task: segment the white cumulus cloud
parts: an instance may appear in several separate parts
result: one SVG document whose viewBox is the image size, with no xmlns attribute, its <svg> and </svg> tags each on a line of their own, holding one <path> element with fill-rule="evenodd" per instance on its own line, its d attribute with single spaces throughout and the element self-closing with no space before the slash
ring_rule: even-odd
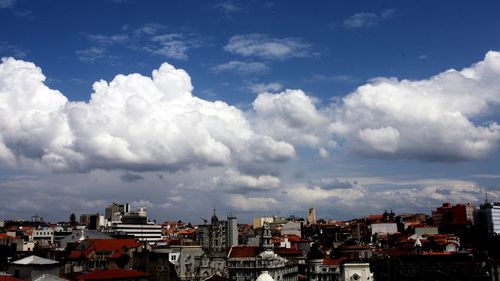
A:
<svg viewBox="0 0 500 281">
<path fill-rule="evenodd" d="M 118 75 L 110 82 L 102 80 L 93 84 L 94 92 L 88 102 L 69 102 L 62 93 L 47 87 L 44 83 L 45 77 L 39 68 L 28 62 L 8 58 L 1 61 L 0 69 L 0 161 L 9 162 L 24 159 L 43 163 L 56 170 L 85 171 L 96 169 L 121 169 L 137 171 L 158 170 L 178 170 L 216 165 L 227 165 L 235 161 L 282 161 L 296 156 L 293 145 L 255 132 L 248 121 L 240 110 L 221 101 L 209 102 L 193 96 L 190 76 L 185 71 L 164 63 L 148 77 L 138 74 Z"/>
<path fill-rule="evenodd" d="M 334 143 L 329 137 L 328 131 L 324 129 L 329 126 L 331 121 L 326 113 L 320 111 L 316 106 L 314 99 L 307 95 L 302 90 L 287 90 L 280 93 L 274 94 L 266 92 L 259 94 L 253 103 L 253 107 L 256 116 L 254 121 L 257 129 L 275 138 L 296 144 L 309 146 L 314 148 L 319 147 L 333 147 Z M 324 156 L 326 151 L 321 151 Z"/>
<path fill-rule="evenodd" d="M 376 78 L 361 86 L 338 102 L 328 105 L 322 105 L 312 97 L 299 90 L 288 90 L 274 94 L 266 92 L 259 94 L 253 103 L 253 121 L 257 130 L 277 139 L 319 150 L 321 157 L 328 157 L 329 153 L 328 148 L 336 148 L 340 142 L 343 148 L 368 157 L 398 159 L 413 159 L 425 161 L 460 161 L 480 159 L 487 157 L 497 149 L 500 138 L 500 127 L 496 121 L 487 119 L 498 110 L 500 103 L 500 52 L 487 52 L 484 60 L 460 71 L 451 69 L 424 80 L 399 80 L 395 78 Z"/>
<path fill-rule="evenodd" d="M 410 158 L 433 161 L 473 160 L 486 157 L 496 149 L 500 135 L 500 127 L 496 122 L 482 123 L 474 120 L 486 117 L 497 109 L 500 104 L 500 52 L 488 52 L 484 60 L 470 67 L 459 71 L 451 69 L 428 79 L 416 81 L 378 78 L 361 87 L 343 99 L 343 103 L 337 112 L 337 117 L 330 127 L 337 135 L 345 137 L 350 141 L 351 148 L 365 155 L 378 157 L 401 158 Z"/>
</svg>

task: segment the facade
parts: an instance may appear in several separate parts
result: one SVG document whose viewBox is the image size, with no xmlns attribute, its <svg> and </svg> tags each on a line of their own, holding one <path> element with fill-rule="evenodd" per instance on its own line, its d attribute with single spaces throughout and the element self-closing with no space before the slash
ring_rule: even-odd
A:
<svg viewBox="0 0 500 281">
<path fill-rule="evenodd" d="M 500 234 L 500 203 L 485 202 L 485 203 L 481 205 L 478 214 L 478 219 L 480 226 L 481 230 L 485 233 L 490 234 Z"/>
<path fill-rule="evenodd" d="M 370 225 L 371 229 L 371 235 L 380 234 L 393 234 L 398 232 L 397 224 L 395 223 L 375 223 Z"/>
<path fill-rule="evenodd" d="M 43 227 L 35 229 L 34 229 L 31 236 L 31 241 L 36 242 L 38 242 L 50 244 L 54 243 L 54 229 L 49 227 Z"/>
<path fill-rule="evenodd" d="M 226 244 L 228 248 L 239 245 L 238 244 L 238 231 L 237 218 L 233 216 L 229 216 L 231 217 L 228 217 L 226 231 L 227 229 L 227 235 L 226 233 L 227 240 Z"/>
<path fill-rule="evenodd" d="M 277 255 L 273 250 L 272 238 L 270 228 L 268 223 L 263 223 L 260 241 L 260 246 L 233 246 L 230 250 L 227 257 L 227 267 L 229 274 L 229 280 L 238 281 L 255 281 L 263 271 L 267 271 L 270 276 L 275 280 L 286 281 L 294 281 L 298 280 L 298 265 L 284 258 Z"/>
<path fill-rule="evenodd" d="M 113 202 L 112 204 L 105 208 L 105 219 L 109 222 L 114 222 L 121 221 L 121 217 L 129 213 L 130 211 L 130 204 L 126 203 L 119 203 Z"/>
<path fill-rule="evenodd" d="M 465 225 L 469 224 L 474 225 L 474 213 L 476 208 L 470 204 L 458 204 L 454 206 L 450 203 L 443 203 L 441 207 L 439 207 L 432 211 L 432 220 L 434 225 L 440 229 L 444 229 L 452 225 Z"/>
<path fill-rule="evenodd" d="M 272 217 L 256 217 L 254 218 L 253 219 L 253 229 L 261 228 L 265 222 L 270 224 L 274 222 L 274 218 Z"/>
<path fill-rule="evenodd" d="M 158 252 L 154 251 L 145 250 L 145 251 L 140 250 L 135 252 L 133 257 L 134 261 L 134 270 L 149 273 L 151 281 L 176 281 L 180 280 L 177 275 L 175 264 L 179 257 L 179 253 Z"/>
<path fill-rule="evenodd" d="M 371 273 L 369 264 L 367 263 L 344 263 L 342 266 L 341 272 L 341 276 L 340 280 L 345 281 L 372 281 L 373 279 L 373 273 Z"/>
<path fill-rule="evenodd" d="M 140 241 L 145 242 L 152 244 L 162 239 L 162 230 L 161 225 L 156 224 L 152 222 L 148 222 L 144 224 L 137 224 L 117 223 L 113 223 L 109 231 L 112 233 L 125 233 L 129 235 L 132 235 Z"/>
<path fill-rule="evenodd" d="M 333 259 L 328 256 L 324 258 L 312 259 L 307 259 L 307 280 L 314 281 L 340 281 L 340 265 L 341 259 Z"/>
<path fill-rule="evenodd" d="M 205 224 L 198 227 L 197 236 L 199 242 L 203 249 L 207 250 L 212 247 L 220 247 L 225 249 L 234 246 L 238 245 L 238 231 L 237 218 L 232 216 L 228 217 L 227 220 L 219 220 L 215 213 L 215 209 L 210 225 Z"/>
</svg>

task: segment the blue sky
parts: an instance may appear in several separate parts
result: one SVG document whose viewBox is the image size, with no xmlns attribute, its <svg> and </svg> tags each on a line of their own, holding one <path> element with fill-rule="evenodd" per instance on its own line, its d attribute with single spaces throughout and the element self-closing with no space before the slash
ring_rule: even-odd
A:
<svg viewBox="0 0 500 281">
<path fill-rule="evenodd" d="M 159 219 L 195 219 L 215 207 L 223 213 L 232 212 L 245 220 L 254 215 L 272 214 L 305 216 L 307 207 L 316 206 L 320 216 L 336 219 L 347 219 L 393 208 L 399 212 L 429 211 L 443 201 L 480 203 L 486 191 L 498 201 L 499 117 L 498 52 L 500 48 L 500 18 L 496 15 L 500 4 L 491 0 L 478 5 L 468 1 L 323 1 L 309 4 L 302 1 L 103 1 L 40 1 L 0 0 L 0 57 L 6 57 L 0 77 L 0 95 L 4 104 L 0 129 L 0 176 L 1 218 L 26 217 L 35 212 L 52 219 L 66 218 L 70 212 L 100 212 L 111 201 L 127 201 L 148 207 L 152 216 Z M 151 72 L 157 69 L 160 77 L 151 83 Z M 45 82 L 36 74 L 35 64 L 46 77 Z M 15 73 L 25 78 L 11 79 Z M 49 88 L 60 92 L 50 94 Z"/>
</svg>

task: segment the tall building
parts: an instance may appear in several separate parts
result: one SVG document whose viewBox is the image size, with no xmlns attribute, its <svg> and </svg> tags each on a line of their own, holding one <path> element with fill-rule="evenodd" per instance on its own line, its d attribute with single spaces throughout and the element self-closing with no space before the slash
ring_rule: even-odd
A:
<svg viewBox="0 0 500 281">
<path fill-rule="evenodd" d="M 478 214 L 478 224 L 482 231 L 488 234 L 500 234 L 500 203 L 496 202 L 495 203 L 486 201 L 485 203 L 481 205 Z"/>
<path fill-rule="evenodd" d="M 227 225 L 226 229 L 227 235 L 226 233 L 227 241 L 227 247 L 237 246 L 238 244 L 238 231 L 237 218 L 233 216 L 229 216 L 227 220 Z"/>
<path fill-rule="evenodd" d="M 445 229 L 453 225 L 468 225 L 466 224 L 474 225 L 474 213 L 476 208 L 472 205 L 468 203 L 466 204 L 458 204 L 454 206 L 450 203 L 443 203 L 441 207 L 439 207 L 432 211 L 432 218 L 433 224 L 441 230 Z"/>
<path fill-rule="evenodd" d="M 122 216 L 127 215 L 130 211 L 130 204 L 128 203 L 121 203 L 113 202 L 112 204 L 105 208 L 105 219 L 109 222 L 113 222 L 120 221 Z"/>
<path fill-rule="evenodd" d="M 105 209 L 105 218 L 108 222 L 108 227 L 105 232 L 112 233 L 124 233 L 128 235 L 132 235 L 140 241 L 149 242 L 150 244 L 154 243 L 162 238 L 162 230 L 161 226 L 152 221 L 148 221 L 146 208 L 142 207 L 137 211 L 133 212 L 130 211 L 130 205 L 127 203 L 118 203 L 114 202 Z"/>
<path fill-rule="evenodd" d="M 307 219 L 308 224 L 315 224 L 316 222 L 316 212 L 315 208 L 309 208 L 308 212 L 308 216 Z"/>
</svg>

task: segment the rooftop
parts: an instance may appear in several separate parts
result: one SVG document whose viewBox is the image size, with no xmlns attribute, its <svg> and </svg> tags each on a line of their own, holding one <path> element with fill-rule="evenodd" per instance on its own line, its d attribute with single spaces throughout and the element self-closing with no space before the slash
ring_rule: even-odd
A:
<svg viewBox="0 0 500 281">
<path fill-rule="evenodd" d="M 43 258 L 33 255 L 28 257 L 12 262 L 12 264 L 21 265 L 41 265 L 58 264 L 58 262 L 57 261 Z"/>
</svg>

